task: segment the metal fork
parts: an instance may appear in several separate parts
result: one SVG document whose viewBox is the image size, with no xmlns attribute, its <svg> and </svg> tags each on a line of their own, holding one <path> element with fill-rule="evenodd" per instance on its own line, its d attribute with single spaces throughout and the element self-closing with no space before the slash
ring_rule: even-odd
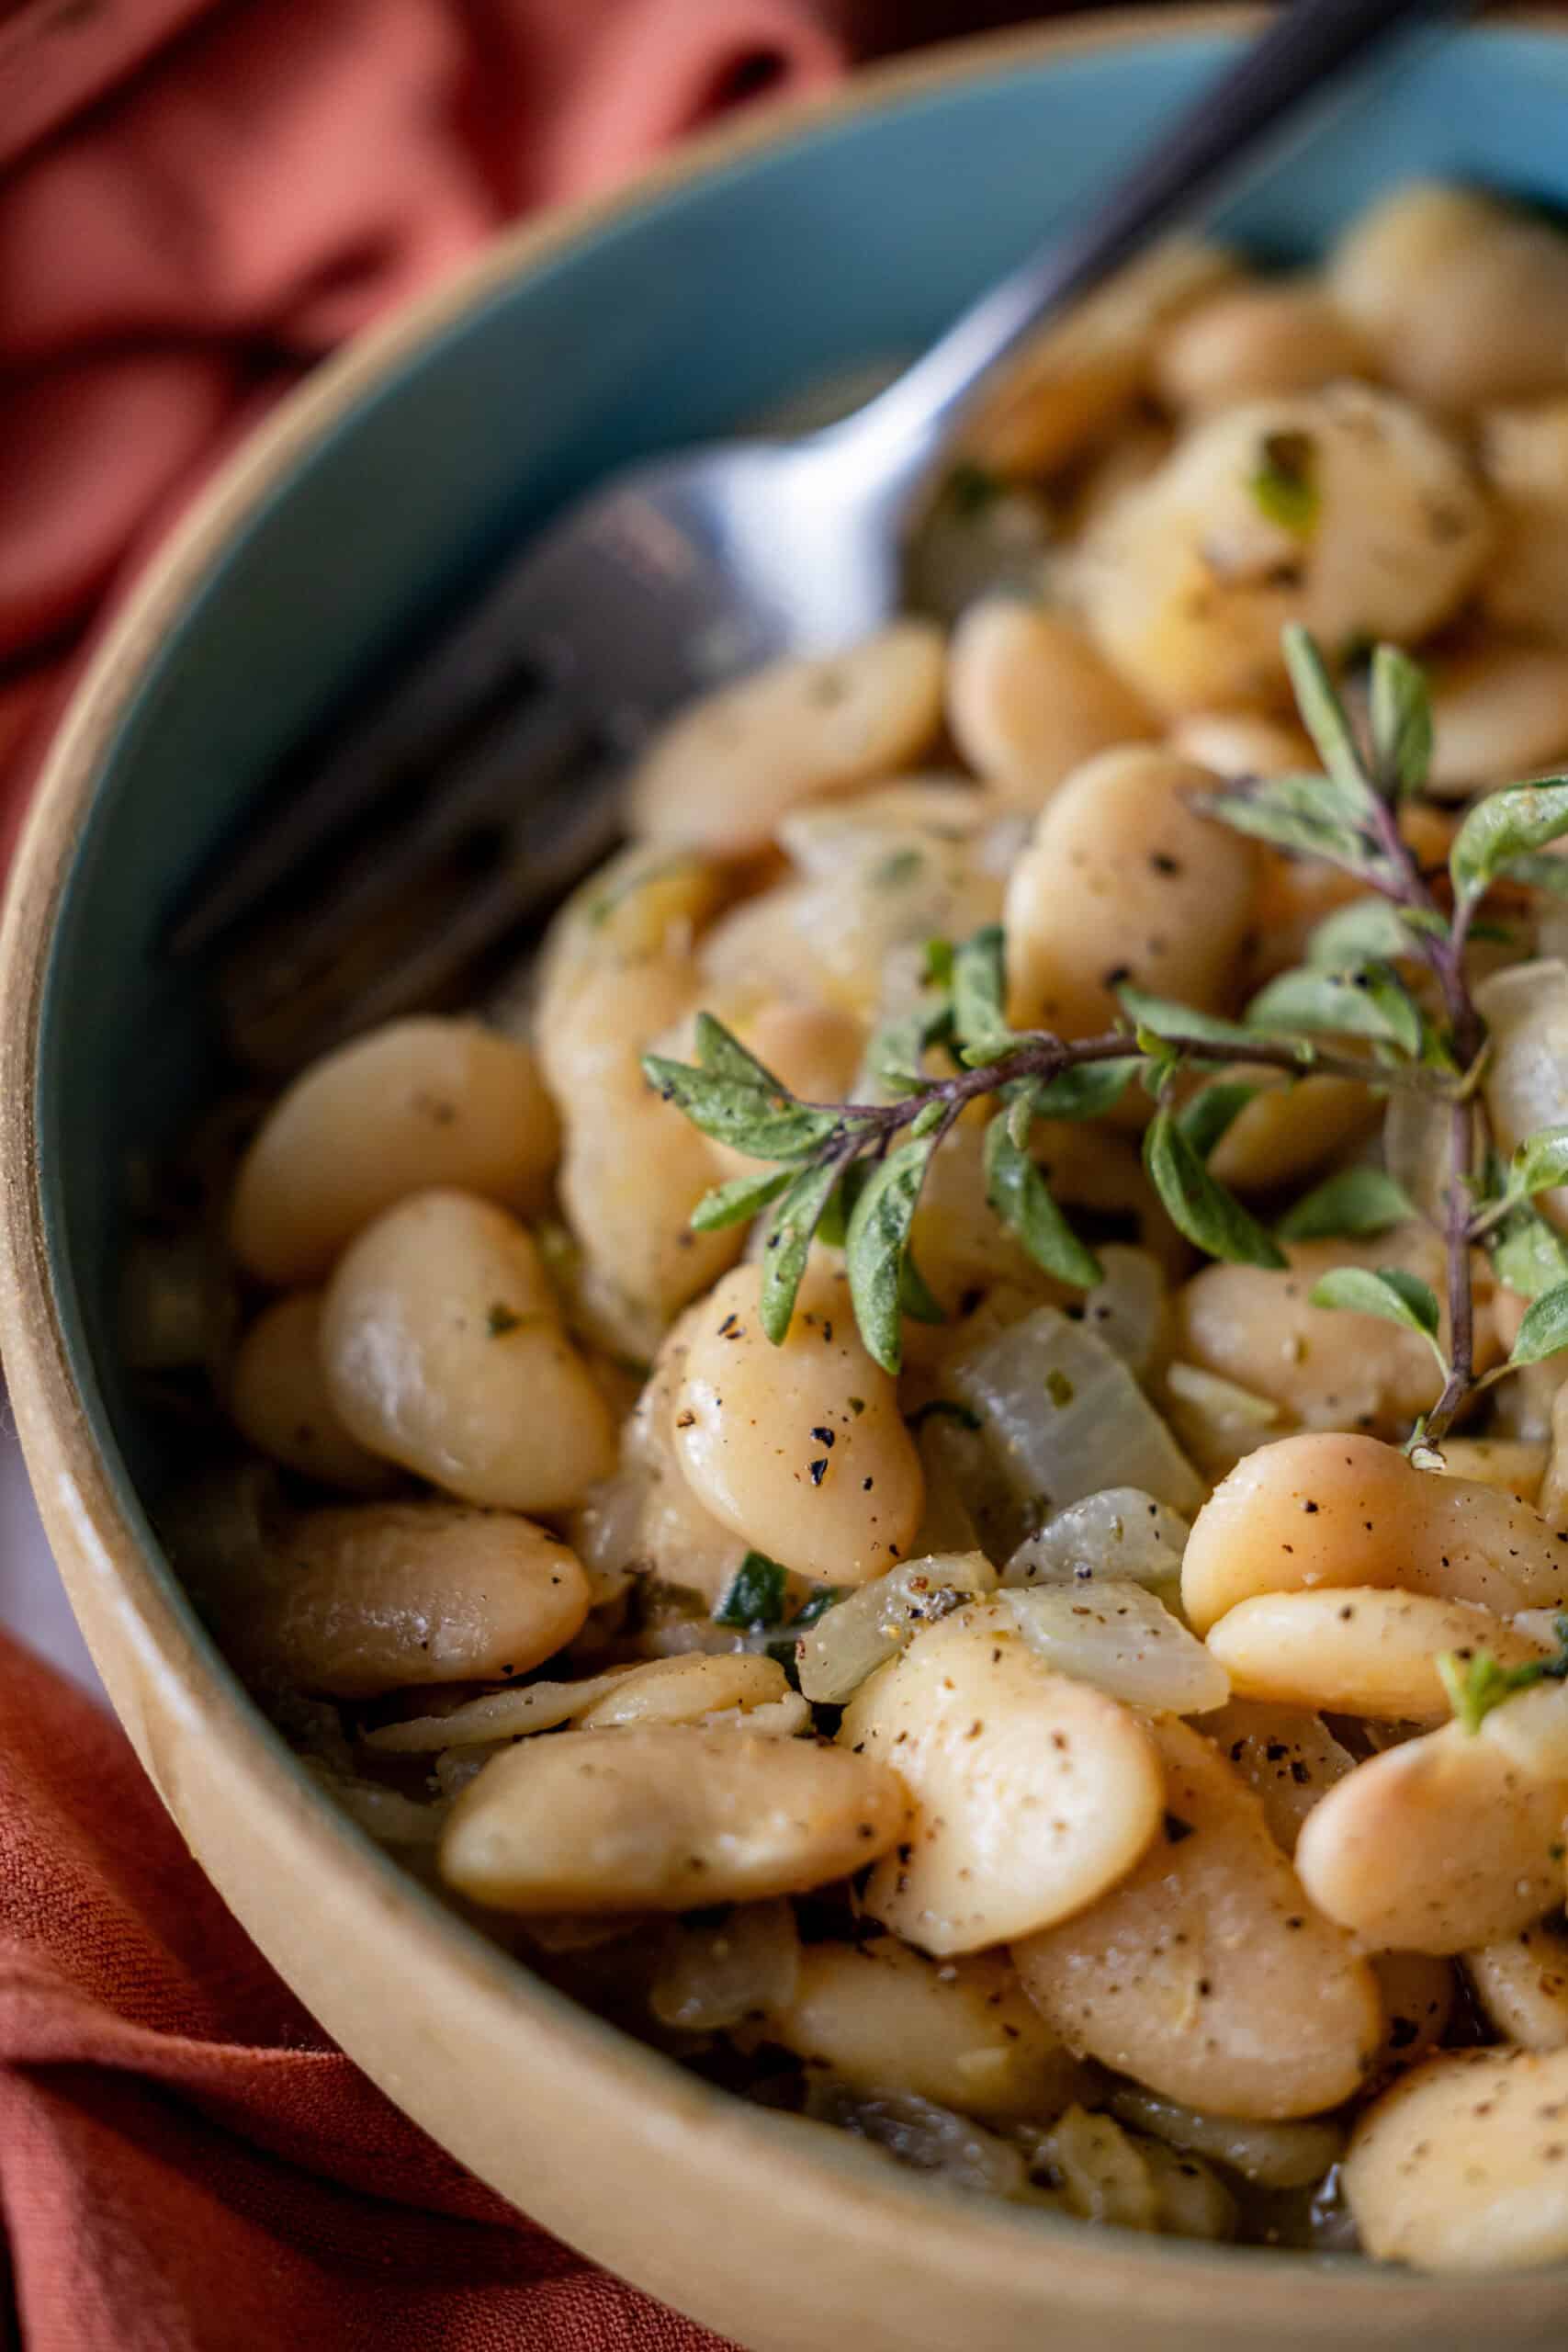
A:
<svg viewBox="0 0 1568 2352">
<path fill-rule="evenodd" d="M 994 288 L 891 386 L 844 421 L 795 440 L 736 440 L 659 459 L 617 476 L 552 526 L 326 755 L 291 797 L 205 876 L 169 933 L 172 954 L 215 956 L 219 994 L 243 1059 L 280 1075 L 339 1038 L 401 1012 L 448 1001 L 485 957 L 544 914 L 614 842 L 616 770 L 657 722 L 689 696 L 785 651 L 829 650 L 871 631 L 898 608 L 907 528 L 953 428 L 978 389 L 1031 332 L 1093 289 L 1163 231 L 1194 214 L 1286 117 L 1398 28 L 1443 13 L 1442 0 L 1295 0 L 1143 157 L 1043 253 Z"/>
</svg>

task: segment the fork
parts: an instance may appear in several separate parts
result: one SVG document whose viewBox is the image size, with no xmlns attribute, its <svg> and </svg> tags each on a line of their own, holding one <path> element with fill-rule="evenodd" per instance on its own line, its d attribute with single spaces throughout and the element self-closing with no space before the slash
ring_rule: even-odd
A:
<svg viewBox="0 0 1568 2352">
<path fill-rule="evenodd" d="M 1398 28 L 1445 12 L 1441 0 L 1294 0 L 1137 163 L 1047 247 L 975 303 L 904 375 L 846 419 L 798 439 L 738 439 L 660 458 L 617 475 L 544 532 L 363 719 L 343 733 L 289 798 L 202 876 L 166 937 L 175 957 L 211 956 L 232 1043 L 253 1068 L 284 1076 L 329 1045 L 398 1013 L 448 1001 L 498 948 L 521 938 L 615 842 L 616 780 L 629 753 L 682 701 L 783 653 L 830 650 L 874 629 L 899 607 L 905 538 L 946 445 L 977 390 L 1031 333 L 1094 289 L 1161 232 L 1194 214 L 1289 115 Z"/>
</svg>

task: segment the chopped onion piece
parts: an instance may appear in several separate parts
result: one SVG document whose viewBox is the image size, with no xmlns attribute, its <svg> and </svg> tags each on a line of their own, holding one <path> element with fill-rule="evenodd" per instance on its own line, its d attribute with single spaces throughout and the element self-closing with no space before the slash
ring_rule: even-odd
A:
<svg viewBox="0 0 1568 2352">
<path fill-rule="evenodd" d="M 1195 1365 L 1178 1361 L 1164 1370 L 1164 1390 L 1171 1424 L 1183 1445 L 1205 1473 L 1215 1478 L 1225 1474 L 1247 1453 L 1286 1433 L 1286 1417 L 1278 1404 Z"/>
<path fill-rule="evenodd" d="M 1179 1511 L 1193 1513 L 1204 1498 L 1203 1484 L 1126 1365 L 1103 1340 L 1055 1307 L 1044 1306 L 950 1364 L 948 1384 L 979 1418 L 987 1453 L 1021 1503 L 1047 1515 L 1111 1486 L 1134 1486 Z"/>
<path fill-rule="evenodd" d="M 1533 1781 L 1568 1783 L 1568 1684 L 1546 1680 L 1517 1693 L 1485 1714 L 1479 1735 L 1488 1738 Z"/>
<path fill-rule="evenodd" d="M 1179 1577 L 1190 1524 L 1178 1513 L 1138 1488 L 1119 1486 L 1082 1498 L 1056 1515 L 1042 1530 L 1025 1539 L 1009 1559 L 1000 1576 L 1003 1586 L 1026 1587 L 1040 1584 L 1077 1585 L 1109 1576 L 1152 1587 L 1172 1583 Z"/>
<path fill-rule="evenodd" d="M 1201 1713 L 1224 1705 L 1231 1692 L 1227 1675 L 1204 1646 L 1144 1585 L 1110 1577 L 1088 1587 L 1046 1587 L 1000 1592 L 994 1606 L 1007 1608 L 1032 1647 L 1056 1670 L 1091 1683 L 1128 1705 L 1179 1714 Z"/>
<path fill-rule="evenodd" d="M 1083 1326 L 1123 1361 L 1140 1382 L 1149 1375 L 1159 1358 L 1166 1331 L 1168 1287 L 1164 1270 L 1152 1252 L 1126 1245 L 1101 1245 L 1098 1253 L 1106 1279 L 1085 1295 L 1081 1319 Z"/>
<path fill-rule="evenodd" d="M 1069 2211 L 1081 2219 L 1112 2226 L 1152 2233 L 1157 2226 L 1160 2203 L 1152 2171 L 1132 2137 L 1110 2115 L 1090 2112 L 1077 2105 L 1070 2107 L 1040 2142 L 1035 2165 L 1047 2166 L 1060 2179 Z"/>
<path fill-rule="evenodd" d="M 350 1775 L 340 1774 L 312 1759 L 304 1759 L 306 1769 L 358 1826 L 379 1843 L 400 1848 L 433 1846 L 437 1842 L 446 1819 L 446 1805 L 438 1803 L 421 1803 L 385 1786 Z"/>
<path fill-rule="evenodd" d="M 870 1674 L 895 1657 L 916 1631 L 969 1600 L 996 1589 L 996 1572 L 982 1553 L 942 1555 L 909 1561 L 839 1601 L 800 1636 L 796 1646 L 800 1690 L 812 1702 L 842 1703 Z"/>
<path fill-rule="evenodd" d="M 793 1909 L 787 1899 L 737 1905 L 716 1925 L 681 1924 L 672 1929 L 648 1999 L 654 2017 L 669 2028 L 695 2032 L 722 2031 L 761 2019 L 773 2009 L 787 2007 L 795 1999 L 801 1951 Z"/>
<path fill-rule="evenodd" d="M 1018 2147 L 953 2111 L 911 2093 L 858 2094 L 837 2084 L 815 2086 L 808 2094 L 807 2112 L 816 2120 L 835 2124 L 874 2144 L 913 2168 L 940 2177 L 948 2186 L 967 2192 L 1011 2198 L 1026 2197 L 1029 2186 L 1023 2154 Z"/>
<path fill-rule="evenodd" d="M 703 1727 L 710 1729 L 737 1728 L 753 1735 L 791 1738 L 811 1728 L 810 1707 L 799 1691 L 790 1690 L 782 1697 L 750 1708 L 737 1707 L 711 1712 L 697 1719 Z"/>
<path fill-rule="evenodd" d="M 1111 2111 L 1124 2122 L 1179 2150 L 1188 2150 L 1226 2165 L 1258 2186 L 1277 2189 L 1303 2188 L 1320 2180 L 1343 2152 L 1346 2133 L 1338 2125 L 1319 2121 L 1247 2122 L 1201 2113 L 1132 2083 L 1117 2086 L 1109 2102 Z"/>
<path fill-rule="evenodd" d="M 510 1739 L 558 1727 L 608 1694 L 635 1667 L 622 1667 L 581 1681 L 542 1681 L 491 1692 L 457 1707 L 450 1712 L 386 1724 L 364 1734 L 365 1744 L 377 1752 L 416 1754 Z"/>
<path fill-rule="evenodd" d="M 1498 1150 L 1506 1156 L 1529 1135 L 1541 1128 L 1568 1123 L 1568 964 L 1555 958 L 1510 967 L 1490 976 L 1473 991 L 1476 1007 L 1487 1024 L 1492 1050 L 1482 1089 Z M 1568 1187 L 1560 1187 L 1537 1196 L 1537 1204 L 1556 1224 L 1568 1229 Z"/>
</svg>

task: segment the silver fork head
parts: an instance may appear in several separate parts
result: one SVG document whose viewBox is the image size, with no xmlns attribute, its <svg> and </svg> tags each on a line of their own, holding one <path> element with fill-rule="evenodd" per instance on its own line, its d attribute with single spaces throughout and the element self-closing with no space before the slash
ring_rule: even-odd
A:
<svg viewBox="0 0 1568 2352">
<path fill-rule="evenodd" d="M 170 941 L 175 954 L 218 951 L 217 993 L 234 1045 L 249 1065 L 277 1076 L 374 1022 L 454 998 L 507 946 L 520 947 L 557 900 L 615 842 L 617 774 L 661 720 L 686 700 L 786 650 L 828 650 L 864 634 L 894 611 L 898 596 L 897 519 L 847 433 L 834 429 L 796 443 L 735 442 L 642 468 L 582 502 L 506 569 L 480 604 L 314 772 L 308 793 L 198 889 Z"/>
</svg>

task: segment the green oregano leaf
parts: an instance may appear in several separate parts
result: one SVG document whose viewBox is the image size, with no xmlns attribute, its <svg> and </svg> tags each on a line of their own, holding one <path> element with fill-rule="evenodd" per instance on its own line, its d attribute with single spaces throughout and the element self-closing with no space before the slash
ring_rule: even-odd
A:
<svg viewBox="0 0 1568 2352">
<path fill-rule="evenodd" d="M 871 1173 L 871 1162 L 858 1158 L 843 1169 L 840 1182 L 831 1193 L 818 1223 L 816 1238 L 826 1246 L 841 1250 L 846 1243 L 848 1221 L 859 1194 Z"/>
<path fill-rule="evenodd" d="M 1391 963 L 1411 954 L 1414 943 L 1403 911 L 1383 898 L 1366 897 L 1338 910 L 1313 930 L 1306 946 L 1306 965 L 1315 969 L 1345 974 L 1371 962 Z"/>
<path fill-rule="evenodd" d="M 1526 1311 L 1508 1363 L 1522 1366 L 1540 1362 L 1568 1348 L 1568 1282 L 1538 1295 Z"/>
<path fill-rule="evenodd" d="M 784 1566 L 756 1550 L 748 1551 L 715 1610 L 714 1622 L 758 1632 L 776 1625 L 783 1620 L 788 1572 Z"/>
<path fill-rule="evenodd" d="M 846 1233 L 846 1265 L 857 1325 L 870 1354 L 887 1373 L 897 1374 L 902 1363 L 901 1303 L 903 1264 L 909 1231 L 934 1142 L 931 1136 L 900 1144 L 873 1169 L 853 1207 Z"/>
<path fill-rule="evenodd" d="M 806 1159 L 834 1133 L 839 1121 L 833 1112 L 804 1106 L 712 1016 L 700 1014 L 697 1023 L 700 1066 L 694 1067 L 651 1054 L 643 1056 L 641 1066 L 646 1080 L 664 1100 L 676 1105 L 704 1134 L 757 1158 L 784 1161 Z"/>
<path fill-rule="evenodd" d="M 1145 1133 L 1144 1151 L 1146 1169 L 1172 1221 L 1186 1237 L 1209 1254 L 1223 1261 L 1280 1270 L 1289 1262 L 1274 1240 L 1233 1195 L 1216 1182 L 1168 1109 L 1158 1110 Z"/>
<path fill-rule="evenodd" d="M 1371 873 L 1381 868 L 1376 844 L 1367 833 L 1347 821 L 1336 803 L 1331 784 L 1323 775 L 1281 775 L 1241 784 L 1195 797 L 1197 807 L 1231 828 L 1296 855 L 1324 859 L 1359 873 Z"/>
<path fill-rule="evenodd" d="M 866 1048 L 865 1067 L 873 1084 L 895 1098 L 927 1084 L 922 1069 L 923 1055 L 931 1046 L 949 1041 L 953 1035 L 953 1009 L 950 992 L 944 988 L 930 987 L 923 989 L 916 1004 L 875 1030 Z"/>
<path fill-rule="evenodd" d="M 1568 833 L 1568 779 L 1545 778 L 1513 786 L 1490 794 L 1471 809 L 1451 845 L 1449 865 L 1456 897 L 1463 900 L 1477 899 L 1498 876 L 1518 860 Z"/>
<path fill-rule="evenodd" d="M 812 1239 L 841 1171 L 831 1160 L 808 1167 L 792 1183 L 781 1198 L 764 1237 L 761 1256 L 762 1272 L 760 1297 L 760 1318 L 766 1337 L 777 1346 L 787 1333 Z"/>
<path fill-rule="evenodd" d="M 941 1325 L 947 1320 L 946 1313 L 921 1272 L 911 1250 L 907 1246 L 901 1264 L 899 1300 L 901 1311 L 907 1317 L 929 1326 Z"/>
<path fill-rule="evenodd" d="M 1256 1031 L 1294 1031 L 1361 1036 L 1393 1045 L 1414 1058 L 1422 1052 L 1423 1034 L 1419 1010 L 1391 967 L 1377 963 L 1352 972 L 1327 972 L 1304 965 L 1280 974 L 1252 1000 L 1247 1010 L 1247 1023 Z"/>
<path fill-rule="evenodd" d="M 1423 1280 L 1403 1269 L 1344 1266 L 1325 1273 L 1310 1291 L 1308 1303 L 1321 1307 L 1338 1308 L 1372 1315 L 1403 1326 L 1427 1339 L 1445 1374 L 1448 1367 L 1438 1339 L 1440 1311 L 1436 1295 Z"/>
<path fill-rule="evenodd" d="M 955 949 L 953 965 L 953 1001 L 954 1030 L 962 1046 L 971 1049 L 1010 1042 L 1011 1035 L 1005 1013 L 1004 933 L 1000 925 L 993 923 L 983 928 Z"/>
<path fill-rule="evenodd" d="M 1037 1164 L 1010 1136 L 1005 1115 L 992 1119 L 985 1137 L 984 1160 L 987 1202 L 1001 1222 L 1014 1233 L 1030 1257 L 1046 1272 L 1076 1287 L 1091 1288 L 1104 1280 L 1103 1271 L 1091 1251 L 1077 1238 L 1053 1197 Z"/>
<path fill-rule="evenodd" d="M 1276 1233 L 1282 1241 L 1302 1241 L 1319 1238 L 1371 1237 L 1412 1218 L 1417 1213 L 1401 1187 L 1384 1170 L 1371 1167 L 1351 1167 L 1331 1176 L 1298 1202 L 1277 1225 Z"/>
<path fill-rule="evenodd" d="M 1568 1241 L 1529 1204 L 1521 1204 L 1487 1235 L 1487 1244 L 1498 1280 L 1521 1295 L 1534 1299 L 1568 1281 Z"/>
<path fill-rule="evenodd" d="M 778 1196 L 792 1182 L 788 1167 L 740 1176 L 706 1193 L 691 1214 L 690 1226 L 698 1232 L 719 1230 L 750 1219 L 758 1210 Z"/>
<path fill-rule="evenodd" d="M 1037 1116 L 1064 1120 L 1090 1120 L 1104 1114 L 1115 1106 L 1142 1068 L 1137 1055 L 1085 1064 L 1062 1071 L 1047 1081 L 1037 1083 L 1033 1091 Z"/>
<path fill-rule="evenodd" d="M 1330 810 L 1356 824 L 1370 814 L 1373 797 L 1348 713 L 1333 684 L 1315 640 L 1304 627 L 1292 623 L 1282 631 L 1283 651 L 1301 718 L 1322 760 L 1332 789 Z"/>
<path fill-rule="evenodd" d="M 1507 1191 L 1509 1197 L 1524 1197 L 1568 1182 L 1568 1125 L 1558 1125 L 1540 1130 L 1525 1138 L 1514 1151 L 1507 1173 Z"/>
<path fill-rule="evenodd" d="M 1545 891 L 1555 897 L 1568 897 L 1568 858 L 1544 852 L 1526 854 L 1509 860 L 1506 871 L 1508 878 Z M 1481 937 L 1487 934 L 1483 925 L 1472 924 L 1471 937 Z"/>
<path fill-rule="evenodd" d="M 1553 1627 L 1560 1646 L 1556 1654 L 1506 1668 L 1485 1649 L 1464 1653 L 1451 1651 L 1439 1654 L 1435 1662 L 1452 1705 L 1454 1718 L 1466 1734 L 1475 1735 L 1491 1711 L 1515 1694 L 1546 1680 L 1568 1682 L 1568 1617 L 1558 1617 Z"/>
<path fill-rule="evenodd" d="M 1019 1085 L 1009 1102 L 1005 1115 L 1009 1137 L 1019 1150 L 1025 1150 L 1037 1114 L 1037 1088 L 1032 1083 L 1026 1082 Z"/>
<path fill-rule="evenodd" d="M 1118 999 L 1142 1035 L 1157 1040 L 1193 1041 L 1232 1047 L 1242 1053 L 1257 1044 L 1257 1026 L 1246 1026 L 1151 994 L 1134 986 L 1123 985 L 1117 989 Z"/>
<path fill-rule="evenodd" d="M 1373 652 L 1371 673 L 1370 728 L 1379 782 L 1390 798 L 1420 792 L 1427 781 L 1433 750 L 1433 728 L 1428 684 L 1424 670 L 1399 648 L 1381 643 Z"/>
<path fill-rule="evenodd" d="M 1231 1125 L 1260 1091 L 1257 1085 L 1236 1080 L 1221 1080 L 1205 1086 L 1177 1114 L 1185 1138 L 1205 1161 Z"/>
</svg>

